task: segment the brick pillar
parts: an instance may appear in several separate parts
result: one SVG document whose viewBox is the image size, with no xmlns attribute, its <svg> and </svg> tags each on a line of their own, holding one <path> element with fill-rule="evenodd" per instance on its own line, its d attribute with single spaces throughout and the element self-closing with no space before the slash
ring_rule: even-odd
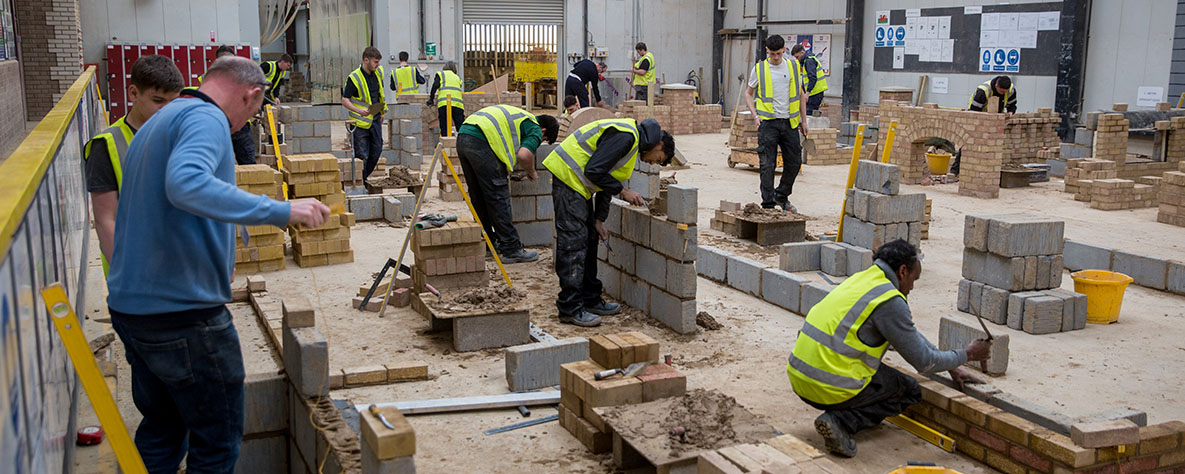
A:
<svg viewBox="0 0 1185 474">
<path fill-rule="evenodd" d="M 56 103 L 77 77 L 82 68 L 82 38 L 78 14 L 77 0 L 44 0 L 36 2 L 17 2 L 15 9 L 17 32 L 20 37 L 20 55 L 25 85 L 26 119 L 32 121 L 41 119 Z"/>
</svg>

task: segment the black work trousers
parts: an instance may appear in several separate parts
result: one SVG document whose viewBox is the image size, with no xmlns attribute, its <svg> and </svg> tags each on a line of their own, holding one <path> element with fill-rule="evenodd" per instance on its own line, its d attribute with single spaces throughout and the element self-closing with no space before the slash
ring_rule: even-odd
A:
<svg viewBox="0 0 1185 474">
<path fill-rule="evenodd" d="M 516 254 L 523 247 L 513 221 L 507 171 L 504 163 L 499 159 L 485 140 L 465 133 L 457 136 L 457 152 L 465 177 L 468 194 L 484 230 L 494 244 L 499 254 L 504 256 Z"/>
<path fill-rule="evenodd" d="M 760 188 L 763 208 L 772 208 L 786 200 L 792 192 L 793 185 L 801 167 L 801 146 L 798 129 L 791 127 L 789 118 L 762 120 L 758 132 L 758 149 L 760 172 Z M 783 164 L 783 172 L 779 183 L 775 189 L 773 185 L 779 147 L 781 151 Z"/>
<path fill-rule="evenodd" d="M 803 397 L 803 401 L 816 408 L 830 413 L 845 431 L 850 434 L 879 425 L 887 417 L 899 415 L 908 407 L 922 401 L 920 386 L 916 380 L 886 365 L 882 364 L 864 389 L 852 398 L 841 403 L 828 405 L 816 403 Z"/>
<path fill-rule="evenodd" d="M 438 107 L 438 115 L 440 134 L 441 137 L 449 136 L 448 129 L 447 114 L 448 106 L 444 106 L 442 107 Z M 453 127 L 455 130 L 459 130 L 464 121 L 465 117 L 464 109 L 457 106 L 455 101 L 452 110 L 452 117 Z"/>
<path fill-rule="evenodd" d="M 363 172 L 363 179 L 367 179 L 376 168 L 382 153 L 383 146 L 382 125 L 382 121 L 375 119 L 370 127 L 366 129 L 354 126 L 351 132 L 355 158 L 359 159 L 364 161 Z"/>
<path fill-rule="evenodd" d="M 578 316 L 585 306 L 595 306 L 602 302 L 601 294 L 603 289 L 602 283 L 597 277 L 597 248 L 599 237 L 595 225 L 594 199 L 587 199 L 558 179 L 554 179 L 552 189 L 555 212 L 556 244 L 555 253 L 555 267 L 561 288 L 556 303 L 560 316 Z"/>
<path fill-rule="evenodd" d="M 812 116 L 815 111 L 819 110 L 823 101 L 824 95 L 821 91 L 821 93 L 816 94 L 809 97 L 806 103 L 806 116 Z"/>
<path fill-rule="evenodd" d="M 252 132 L 252 127 L 249 120 L 241 129 L 234 131 L 231 135 L 233 149 L 237 165 L 255 164 L 256 139 Z"/>
</svg>

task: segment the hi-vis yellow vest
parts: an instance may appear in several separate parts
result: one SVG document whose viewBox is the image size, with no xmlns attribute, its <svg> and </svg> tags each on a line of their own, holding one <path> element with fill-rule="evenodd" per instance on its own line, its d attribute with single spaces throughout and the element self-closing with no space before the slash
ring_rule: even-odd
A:
<svg viewBox="0 0 1185 474">
<path fill-rule="evenodd" d="M 983 83 L 977 87 L 977 90 L 985 92 L 985 101 L 991 98 L 994 93 L 994 89 L 991 84 L 990 80 Z M 1009 89 L 1000 102 L 1000 111 L 1002 111 L 1008 103 L 1010 98 L 1015 92 L 1015 84 L 1010 85 Z M 999 111 L 986 111 L 987 103 L 981 104 L 975 104 L 975 98 L 976 94 L 974 92 L 969 101 L 968 109 L 976 105 L 982 106 L 986 112 L 997 112 Z"/>
<path fill-rule="evenodd" d="M 269 97 L 274 98 L 281 81 L 287 76 L 287 71 L 281 71 L 277 61 L 267 61 L 266 64 L 270 65 L 269 73 L 265 75 L 265 79 L 270 83 L 270 88 L 267 93 Z"/>
<path fill-rule="evenodd" d="M 437 94 L 437 108 L 447 106 L 447 99 L 452 97 L 452 107 L 456 109 L 464 110 L 463 93 L 463 85 L 461 79 L 454 71 L 443 70 L 435 73 L 440 80 L 440 84 Z"/>
<path fill-rule="evenodd" d="M 808 400 L 821 404 L 836 404 L 850 399 L 866 387 L 877 370 L 888 345 L 887 341 L 876 347 L 867 346 L 857 338 L 857 332 L 878 305 L 894 297 L 905 297 L 891 283 L 879 266 L 875 265 L 850 277 L 833 290 L 809 311 L 788 363 L 787 372 L 794 391 Z"/>
<path fill-rule="evenodd" d="M 647 51 L 647 53 L 638 59 L 633 66 L 636 69 L 641 67 L 643 60 L 649 60 L 649 68 L 644 76 L 635 74 L 633 77 L 633 85 L 649 85 L 655 83 L 656 69 L 656 65 L 653 54 Z"/>
<path fill-rule="evenodd" d="M 416 71 L 414 66 L 409 65 L 396 68 L 396 78 L 398 85 L 398 94 L 419 94 L 419 85 L 416 80 Z"/>
<path fill-rule="evenodd" d="M 813 89 L 807 92 L 808 96 L 811 96 L 825 92 L 828 88 L 825 75 L 821 63 L 814 55 L 804 56 L 804 60 L 800 62 L 800 75 L 804 77 L 807 73 L 805 66 L 806 59 L 814 60 L 816 64 L 816 71 L 815 75 L 816 79 L 815 85 Z M 806 80 L 804 78 L 803 82 L 805 87 Z"/>
<path fill-rule="evenodd" d="M 521 145 L 520 127 L 523 122 L 529 120 L 538 125 L 537 118 L 524 110 L 516 107 L 505 105 L 497 105 L 484 108 L 466 117 L 464 123 L 478 126 L 483 132 L 490 147 L 498 158 L 504 163 L 508 171 L 513 171 L 517 163 L 517 152 Z"/>
<path fill-rule="evenodd" d="M 593 194 L 602 190 L 585 177 L 584 169 L 596 148 L 596 143 L 603 132 L 611 128 L 623 132 L 630 133 L 634 139 L 634 144 L 629 152 L 618 160 L 610 174 L 621 183 L 627 181 L 632 174 L 638 154 L 640 137 L 637 122 L 633 119 L 604 119 L 584 125 L 564 139 L 543 162 L 544 166 L 559 180 L 581 194 L 586 199 L 591 199 Z"/>
<path fill-rule="evenodd" d="M 84 151 L 84 159 L 89 159 L 92 147 L 101 140 L 106 143 L 106 149 L 117 181 L 117 190 L 122 188 L 122 177 L 121 158 L 126 152 L 133 137 L 133 131 L 125 122 L 125 117 L 121 117 L 115 123 L 92 138 L 86 145 Z M 101 261 L 105 276 L 107 274 L 109 266 L 105 256 L 100 253 Z"/>
<path fill-rule="evenodd" d="M 772 91 L 772 75 L 768 60 L 763 60 L 757 64 L 758 83 L 756 89 L 755 106 L 757 114 L 762 120 L 768 120 L 776 118 L 774 112 L 774 93 L 780 93 L 780 91 Z M 791 83 L 787 92 L 789 96 L 789 120 L 792 128 L 796 128 L 801 120 L 799 95 L 802 85 L 800 70 L 793 58 L 784 58 L 783 61 L 794 61 L 794 63 L 785 63 L 791 74 Z"/>
<path fill-rule="evenodd" d="M 371 103 L 376 103 L 372 99 L 361 66 L 350 73 L 349 79 L 353 84 L 357 92 L 355 96 L 350 98 L 351 103 L 360 108 L 367 109 Z M 387 108 L 385 104 L 385 76 L 383 67 L 379 66 L 375 72 L 378 85 L 379 96 L 377 102 L 383 102 L 384 104 L 381 114 L 386 112 Z M 356 127 L 364 129 L 369 129 L 372 125 L 374 117 L 361 115 L 349 109 L 349 115 Z"/>
</svg>

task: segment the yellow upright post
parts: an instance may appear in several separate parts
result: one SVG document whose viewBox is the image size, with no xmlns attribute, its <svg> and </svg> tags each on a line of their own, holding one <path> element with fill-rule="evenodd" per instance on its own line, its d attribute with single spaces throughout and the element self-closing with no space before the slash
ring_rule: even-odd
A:
<svg viewBox="0 0 1185 474">
<path fill-rule="evenodd" d="M 266 107 L 266 112 L 269 124 L 270 131 L 277 162 L 277 169 L 283 172 L 282 155 L 279 145 L 278 140 L 274 116 L 273 110 L 273 106 L 269 104 Z M 288 201 L 288 193 L 287 186 L 281 186 L 283 200 Z"/>
<path fill-rule="evenodd" d="M 106 108 L 100 107 L 103 113 L 105 122 L 104 123 L 105 127 L 110 127 L 110 120 L 108 112 Z M 98 82 L 96 80 L 95 87 L 96 98 L 99 102 L 102 106 L 102 99 L 101 92 L 99 88 Z M 111 103 L 108 101 L 108 105 Z M 1185 95 L 1182 96 L 1185 97 Z"/>
<path fill-rule="evenodd" d="M 851 161 L 846 185 L 844 195 L 836 238 L 836 242 L 843 242 L 843 224 L 846 207 L 846 191 L 853 186 L 856 175 L 862 147 L 862 143 L 865 129 L 865 125 L 861 124 L 858 127 Z"/>
<path fill-rule="evenodd" d="M 1178 101 L 1177 108 L 1180 108 L 1185 107 L 1185 92 L 1183 92 L 1180 96 Z"/>
<path fill-rule="evenodd" d="M 886 164 L 890 162 L 890 157 L 895 135 L 895 131 L 898 124 L 897 121 L 892 121 L 889 126 L 885 142 L 881 145 L 884 147 L 882 154 L 881 162 Z"/>
</svg>

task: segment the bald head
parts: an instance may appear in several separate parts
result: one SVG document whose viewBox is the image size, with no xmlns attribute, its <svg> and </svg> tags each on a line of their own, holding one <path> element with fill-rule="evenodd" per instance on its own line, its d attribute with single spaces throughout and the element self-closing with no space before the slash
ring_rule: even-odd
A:
<svg viewBox="0 0 1185 474">
<path fill-rule="evenodd" d="M 225 56 L 214 61 L 207 70 L 199 90 L 210 97 L 226 115 L 233 130 L 239 130 L 260 109 L 268 83 L 259 65 L 246 58 L 235 56 Z"/>
<path fill-rule="evenodd" d="M 267 82 L 264 73 L 258 64 L 249 59 L 237 56 L 226 56 L 216 59 L 207 70 L 203 80 L 214 78 L 221 78 L 243 86 L 255 86 Z"/>
</svg>

